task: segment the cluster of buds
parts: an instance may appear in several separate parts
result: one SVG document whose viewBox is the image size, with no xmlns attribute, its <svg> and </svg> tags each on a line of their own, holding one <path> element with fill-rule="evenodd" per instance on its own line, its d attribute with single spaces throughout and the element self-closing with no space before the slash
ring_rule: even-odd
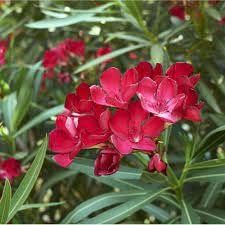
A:
<svg viewBox="0 0 225 225">
<path fill-rule="evenodd" d="M 195 89 L 195 87 L 200 78 L 200 74 L 193 75 L 193 68 L 191 64 L 180 62 L 173 64 L 164 75 L 161 63 L 154 67 L 149 63 L 144 61 L 138 64 L 135 68 L 131 68 L 126 71 L 124 75 L 115 67 L 109 68 L 103 72 L 100 78 L 100 85 L 89 86 L 83 82 L 79 85 L 74 93 L 69 93 L 66 98 L 65 103 L 65 111 L 56 118 L 56 127 L 49 135 L 49 147 L 51 151 L 55 153 L 53 159 L 62 166 L 67 168 L 81 150 L 93 148 L 97 148 L 100 150 L 95 163 L 95 176 L 114 174 L 118 169 L 122 158 L 127 155 L 137 151 L 148 154 L 150 158 L 149 169 L 151 171 L 165 172 L 166 168 L 166 164 L 157 150 L 157 140 L 168 124 L 173 124 L 182 119 L 186 119 L 192 121 L 201 121 L 200 110 L 203 104 L 198 102 L 198 94 Z"/>
</svg>

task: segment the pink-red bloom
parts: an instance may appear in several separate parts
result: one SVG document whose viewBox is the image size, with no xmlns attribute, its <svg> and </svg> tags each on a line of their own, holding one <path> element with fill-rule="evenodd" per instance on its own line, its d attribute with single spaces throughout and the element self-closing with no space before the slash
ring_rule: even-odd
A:
<svg viewBox="0 0 225 225">
<path fill-rule="evenodd" d="M 111 137 L 111 141 L 116 148 L 121 154 L 125 155 L 131 153 L 133 149 L 137 149 L 145 151 L 154 151 L 156 148 L 155 142 L 151 139 L 160 135 L 164 127 L 164 122 L 160 118 L 154 117 L 150 117 L 148 113 L 144 109 L 143 110 L 139 101 L 134 102 L 130 103 L 128 110 L 118 110 L 110 120 L 110 127 L 113 133 Z"/>
<path fill-rule="evenodd" d="M 110 46 L 106 46 L 104 47 L 103 47 L 97 50 L 96 53 L 96 58 L 106 55 L 112 52 L 112 48 Z M 112 61 L 112 59 L 107 59 L 109 60 L 105 60 L 102 64 L 102 65 L 106 65 L 108 63 Z"/>
<path fill-rule="evenodd" d="M 185 19 L 185 9 L 184 7 L 179 5 L 174 5 L 176 6 L 171 7 L 169 10 L 170 15 L 175 17 L 182 21 L 186 20 Z"/>
<path fill-rule="evenodd" d="M 157 171 L 157 172 L 166 174 L 167 165 L 160 157 L 158 153 L 156 153 L 150 160 L 148 166 L 149 171 L 152 172 Z"/>
<path fill-rule="evenodd" d="M 100 78 L 100 86 L 94 85 L 90 87 L 85 83 L 81 83 L 74 92 L 68 94 L 65 103 L 65 112 L 57 116 L 56 123 L 56 127 L 49 135 L 49 147 L 55 154 L 53 158 L 59 165 L 66 167 L 70 164 L 81 150 L 89 148 L 99 148 L 100 151 L 95 162 L 95 175 L 98 176 L 111 174 L 117 171 L 121 160 L 125 155 L 132 154 L 133 151 L 140 151 L 145 154 L 152 156 L 149 162 L 149 170 L 161 172 L 165 173 L 167 165 L 160 157 L 157 151 L 157 146 L 156 141 L 165 127 L 165 122 L 174 123 L 181 119 L 187 119 L 193 121 L 199 121 L 202 104 L 198 102 L 198 94 L 195 87 L 200 78 L 199 74 L 193 74 L 193 68 L 191 64 L 181 62 L 173 64 L 164 74 L 161 64 L 156 64 L 154 68 L 149 62 L 141 62 L 134 68 L 128 69 L 123 76 L 117 68 L 112 67 L 103 72 Z"/>
<path fill-rule="evenodd" d="M 22 171 L 21 166 L 19 161 L 13 158 L 8 158 L 10 159 L 2 160 L 0 157 L 0 179 L 7 179 L 11 181 L 15 178 L 21 175 L 22 173 Z"/>
<path fill-rule="evenodd" d="M 0 40 L 0 66 L 5 64 L 6 63 L 6 59 L 7 45 L 7 41 L 5 40 Z"/>
<path fill-rule="evenodd" d="M 106 148 L 102 150 L 101 150 L 97 157 L 95 161 L 94 169 L 94 173 L 96 176 L 109 175 L 110 175 L 118 171 L 120 163 L 122 157 L 115 149 L 111 148 Z"/>
<path fill-rule="evenodd" d="M 137 87 L 138 83 L 138 75 L 136 70 L 135 69 L 131 69 L 127 70 L 123 77 L 117 68 L 112 67 L 110 68 L 109 68 L 101 75 L 100 80 L 101 87 L 96 85 L 91 86 L 90 91 L 91 89 L 91 94 L 93 101 L 97 104 L 108 106 L 113 106 L 119 108 L 127 108 L 129 102 L 135 94 Z"/>
</svg>

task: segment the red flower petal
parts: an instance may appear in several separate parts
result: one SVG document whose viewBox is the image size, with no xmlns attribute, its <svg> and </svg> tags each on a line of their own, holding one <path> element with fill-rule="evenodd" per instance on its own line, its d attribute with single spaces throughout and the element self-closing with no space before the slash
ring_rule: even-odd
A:
<svg viewBox="0 0 225 225">
<path fill-rule="evenodd" d="M 154 141 L 148 138 L 143 138 L 140 142 L 136 143 L 132 143 L 132 148 L 140 150 L 148 151 L 152 151 L 156 149 L 156 146 Z"/>
<path fill-rule="evenodd" d="M 156 65 L 153 71 L 153 73 L 154 77 L 159 76 L 163 76 L 163 69 L 161 64 L 160 63 L 156 63 Z"/>
<path fill-rule="evenodd" d="M 115 135 L 112 135 L 111 137 L 111 141 L 115 147 L 122 155 L 126 155 L 131 153 L 132 151 L 132 144 L 129 140 L 123 139 L 122 139 L 119 137 Z"/>
<path fill-rule="evenodd" d="M 151 101 L 155 99 L 155 94 L 157 87 L 156 83 L 150 78 L 146 78 L 148 77 L 144 78 L 143 78 L 141 82 L 140 81 L 137 91 L 137 95 L 140 97 L 138 98 L 142 97 L 148 99 L 148 101 Z"/>
<path fill-rule="evenodd" d="M 108 105 L 108 103 L 106 103 L 106 95 L 101 87 L 94 85 L 93 86 L 92 85 L 90 89 L 92 100 L 97 104 L 104 105 Z"/>
<path fill-rule="evenodd" d="M 139 80 L 140 80 L 145 77 L 149 77 L 152 78 L 153 73 L 153 69 L 151 64 L 149 62 L 145 61 L 142 61 L 144 62 L 140 62 L 136 67 L 137 72 L 138 70 Z"/>
<path fill-rule="evenodd" d="M 172 9 L 171 7 L 169 11 L 170 15 L 176 17 L 182 21 L 186 20 L 185 19 L 185 8 L 182 6 L 176 5 L 172 7 Z"/>
<path fill-rule="evenodd" d="M 178 62 L 174 64 L 166 71 L 166 73 L 167 75 L 172 78 L 176 78 L 177 76 L 181 76 L 181 75 L 185 76 L 189 76 L 193 74 L 193 66 L 191 64 L 183 62 Z"/>
<path fill-rule="evenodd" d="M 144 133 L 144 136 L 152 137 L 153 138 L 158 137 L 161 133 L 163 131 L 165 122 L 160 118 L 158 117 L 152 116 L 154 117 L 150 117 L 145 123 L 142 128 Z"/>
<path fill-rule="evenodd" d="M 200 79 L 200 74 L 196 74 L 190 77 L 190 82 L 194 88 Z"/>
<path fill-rule="evenodd" d="M 122 138 L 127 138 L 128 136 L 128 129 L 129 117 L 129 113 L 123 110 L 119 110 L 111 117 L 110 122 L 110 127 L 113 133 Z"/>
<path fill-rule="evenodd" d="M 157 92 L 157 100 L 162 101 L 166 101 L 166 102 L 170 100 L 175 96 L 176 96 L 177 92 L 177 85 L 175 81 L 169 78 L 165 77 L 161 82 L 158 87 Z"/>
<path fill-rule="evenodd" d="M 100 78 L 100 82 L 103 89 L 104 90 L 111 96 L 118 94 L 119 94 L 121 86 L 120 87 L 121 80 L 121 76 L 122 76 L 120 72 L 117 68 L 113 67 L 112 67 L 110 68 L 109 68 L 105 71 L 103 73 Z"/>
<path fill-rule="evenodd" d="M 192 121 L 199 121 L 201 120 L 200 109 L 194 106 L 191 106 L 187 108 L 185 112 L 184 119 L 186 119 Z"/>
<path fill-rule="evenodd" d="M 84 99 L 88 100 L 90 95 L 90 90 L 89 85 L 83 82 L 76 88 L 76 92 L 78 96 L 82 99 Z"/>
<path fill-rule="evenodd" d="M 69 136 L 68 135 L 68 134 L 63 131 L 59 129 L 54 129 L 54 130 L 50 132 L 49 137 L 49 147 L 51 150 L 52 151 L 58 153 L 68 153 L 72 151 L 77 142 L 75 139 Z"/>
<path fill-rule="evenodd" d="M 68 167 L 72 162 L 74 160 L 69 157 L 69 154 L 55 154 L 57 155 L 53 156 L 53 160 L 59 165 L 62 167 Z"/>
</svg>

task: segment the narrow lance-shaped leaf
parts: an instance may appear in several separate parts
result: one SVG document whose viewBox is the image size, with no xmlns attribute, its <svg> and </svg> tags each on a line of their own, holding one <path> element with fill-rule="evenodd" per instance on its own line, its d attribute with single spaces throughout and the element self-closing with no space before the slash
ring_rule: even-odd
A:
<svg viewBox="0 0 225 225">
<path fill-rule="evenodd" d="M 151 191 L 143 196 L 132 199 L 131 200 L 116 207 L 110 209 L 104 212 L 97 216 L 87 220 L 84 220 L 83 223 L 96 224 L 102 224 L 117 223 L 121 221 L 129 216 L 139 210 L 146 204 L 151 202 L 165 192 L 171 188 L 158 189 L 160 188 Z"/>
<path fill-rule="evenodd" d="M 139 192 L 135 191 L 131 191 L 133 192 L 110 193 L 104 194 L 90 199 L 84 202 L 78 206 L 73 210 L 65 217 L 61 223 L 65 224 L 72 223 L 76 223 L 88 217 L 90 214 L 106 207 L 114 205 L 118 203 L 125 202 L 132 198 L 145 195 L 147 193 L 144 191 Z"/>
<path fill-rule="evenodd" d="M 6 224 L 8 216 L 11 203 L 11 186 L 9 181 L 7 180 L 6 179 L 2 195 L 0 202 L 0 224 Z"/>
<path fill-rule="evenodd" d="M 181 220 L 183 224 L 200 224 L 200 218 L 196 212 L 194 210 L 190 204 L 188 203 L 183 199 L 181 200 L 182 208 L 182 215 Z"/>
<path fill-rule="evenodd" d="M 32 120 L 27 123 L 17 131 L 14 135 L 14 137 L 16 137 L 21 134 L 25 132 L 33 127 L 50 118 L 51 117 L 56 115 L 62 112 L 63 112 L 64 106 L 62 105 L 58 105 L 60 106 L 57 106 L 43 112 L 37 116 L 32 119 Z"/>
<path fill-rule="evenodd" d="M 128 47 L 122 48 L 105 55 L 98 58 L 90 61 L 79 67 L 74 73 L 75 74 L 79 73 L 83 71 L 91 68 L 109 59 L 114 58 L 125 53 L 141 48 L 151 45 L 149 44 L 141 44 L 137 45 L 133 45 Z"/>
<path fill-rule="evenodd" d="M 48 139 L 46 137 L 43 142 L 31 166 L 24 177 L 16 191 L 13 196 L 12 199 L 10 210 L 7 222 L 9 222 L 14 216 L 17 212 L 22 206 L 27 199 L 29 195 L 32 190 L 35 183 L 38 177 L 43 164 L 47 148 Z"/>
<path fill-rule="evenodd" d="M 215 203 L 217 199 L 221 192 L 220 192 L 223 186 L 223 184 L 219 183 L 212 183 L 210 184 L 209 184 L 206 190 L 203 195 L 203 196 L 199 205 L 202 208 L 207 208 L 205 209 L 209 208 L 213 207 L 213 206 Z"/>
<path fill-rule="evenodd" d="M 225 224 L 225 211 L 223 210 L 215 209 L 205 210 L 198 209 L 194 210 L 200 215 L 202 216 L 200 217 L 204 219 L 203 220 L 209 224 Z"/>
</svg>

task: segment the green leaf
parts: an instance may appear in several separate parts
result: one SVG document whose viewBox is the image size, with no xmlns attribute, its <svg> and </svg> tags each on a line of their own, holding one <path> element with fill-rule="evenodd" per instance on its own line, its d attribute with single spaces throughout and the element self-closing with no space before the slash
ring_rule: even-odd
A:
<svg viewBox="0 0 225 225">
<path fill-rule="evenodd" d="M 133 45 L 128 47 L 122 48 L 105 55 L 90 61 L 79 67 L 78 68 L 74 73 L 75 74 L 79 73 L 83 71 L 91 68 L 109 59 L 114 58 L 125 53 L 141 48 L 148 46 L 150 46 L 150 44 L 141 44 L 137 45 Z"/>
<path fill-rule="evenodd" d="M 164 222 L 168 221 L 170 218 L 171 217 L 169 213 L 165 211 L 166 210 L 152 204 L 149 204 L 145 206 L 144 205 L 143 210 L 149 214 L 149 216 L 153 215 L 156 219 L 163 223 Z"/>
<path fill-rule="evenodd" d="M 220 194 L 220 192 L 223 186 L 223 184 L 219 183 L 213 183 L 209 184 L 205 192 L 204 193 L 202 198 L 200 204 L 199 203 L 200 208 L 207 208 L 205 209 L 209 208 L 214 207 L 212 206 L 216 203 L 215 202 Z"/>
<path fill-rule="evenodd" d="M 181 220 L 183 224 L 200 224 L 200 218 L 189 203 L 185 202 L 185 200 L 183 199 L 181 200 L 182 208 L 182 215 Z"/>
<path fill-rule="evenodd" d="M 163 64 L 164 58 L 164 52 L 162 46 L 158 44 L 156 44 L 152 46 L 151 49 L 151 62 L 155 63 L 153 64 L 159 63 Z"/>
<path fill-rule="evenodd" d="M 195 211 L 199 214 L 204 221 L 209 224 L 224 224 L 225 222 L 225 212 L 224 210 L 214 209 L 206 210 L 196 209 Z"/>
<path fill-rule="evenodd" d="M 216 167 L 218 168 L 204 169 L 198 170 L 194 170 L 188 173 L 188 177 L 185 180 L 185 182 L 202 182 L 200 181 L 209 182 L 214 182 L 221 183 L 225 182 L 225 167 Z"/>
<path fill-rule="evenodd" d="M 74 162 L 70 164 L 69 169 L 75 170 L 79 170 L 82 173 L 84 173 L 91 176 L 94 176 L 94 160 L 93 160 L 82 158 L 77 157 L 75 161 Z M 116 178 L 129 180 L 130 179 L 140 179 L 140 178 L 142 174 L 142 170 L 139 169 L 122 166 L 121 166 L 119 171 L 116 173 L 110 176 L 110 178 Z"/>
<path fill-rule="evenodd" d="M 60 106 L 57 106 L 43 112 L 37 116 L 27 123 L 22 127 L 14 134 L 14 138 L 30 129 L 35 126 L 50 118 L 51 117 L 56 115 L 62 112 L 64 108 L 64 106 L 62 105 L 58 105 Z"/>
<path fill-rule="evenodd" d="M 207 7 L 209 8 L 204 8 L 204 9 L 209 16 L 214 19 L 218 21 L 222 20 L 221 19 L 221 16 L 218 10 L 213 7 Z"/>
<path fill-rule="evenodd" d="M 217 128 L 212 131 L 205 136 L 199 144 L 199 146 L 194 157 L 197 157 L 201 155 L 205 152 L 211 149 L 213 149 L 217 147 L 217 146 L 225 141 L 225 125 L 222 126 Z"/>
<path fill-rule="evenodd" d="M 10 210 L 7 222 L 9 222 L 14 216 L 17 212 L 22 206 L 27 199 L 38 177 L 42 167 L 44 160 L 47 148 L 48 140 L 46 136 L 35 158 L 26 174 L 20 184 L 13 196 L 12 198 Z"/>
<path fill-rule="evenodd" d="M 110 209 L 90 219 L 84 220 L 83 223 L 96 224 L 110 224 L 117 223 L 121 221 L 137 211 L 141 209 L 144 205 L 153 201 L 154 200 L 169 189 L 170 188 L 159 189 L 158 187 L 157 189 L 153 190 L 142 196 L 131 199 L 131 200 L 120 205 Z"/>
<path fill-rule="evenodd" d="M 109 193 L 101 195 L 98 196 L 90 199 L 82 203 L 73 210 L 65 217 L 61 223 L 65 224 L 72 223 L 77 223 L 82 220 L 86 218 L 91 214 L 98 211 L 99 210 L 104 208 L 110 206 L 123 202 L 125 202 L 131 199 L 136 197 L 145 195 L 147 193 L 142 191 L 142 192 L 133 191 L 131 192 Z"/>
<path fill-rule="evenodd" d="M 2 108 L 3 118 L 5 123 L 7 127 L 10 131 L 13 131 L 14 127 L 13 129 L 13 120 L 12 122 L 13 113 L 15 109 L 17 101 L 16 97 L 16 93 L 13 93 L 5 97 L 2 101 Z"/>
<path fill-rule="evenodd" d="M 212 159 L 214 160 L 209 160 L 201 162 L 191 164 L 187 169 L 188 170 L 192 170 L 207 169 L 211 168 L 220 167 L 222 166 L 225 167 L 225 159 Z"/>
<path fill-rule="evenodd" d="M 22 205 L 18 211 L 22 211 L 24 210 L 37 208 L 46 207 L 44 208 L 58 206 L 63 204 L 66 202 L 51 202 L 49 203 L 40 203 L 28 204 Z"/>
<path fill-rule="evenodd" d="M 213 95 L 211 89 L 209 89 L 207 85 L 202 81 L 200 81 L 198 85 L 199 91 L 200 89 L 201 96 L 205 99 L 208 104 L 216 113 L 220 113 L 222 112 L 220 106 L 218 104 L 216 99 Z"/>
<path fill-rule="evenodd" d="M 68 26 L 83 22 L 88 23 L 86 22 L 93 23 L 97 23 L 116 22 L 123 22 L 127 21 L 123 18 L 113 17 L 106 17 L 100 16 L 98 17 L 93 14 L 76 14 L 78 15 L 69 16 L 64 18 L 60 18 L 48 19 L 30 23 L 26 25 L 27 27 L 37 29 L 45 29 L 63 27 Z"/>
<path fill-rule="evenodd" d="M 15 130 L 18 126 L 19 126 L 27 112 L 29 108 L 32 98 L 32 85 L 33 77 L 27 75 L 23 83 L 23 84 L 20 88 L 17 99 L 17 104 L 14 112 L 13 113 L 12 122 L 13 120 L 13 126 Z"/>
<path fill-rule="evenodd" d="M 0 224 L 6 224 L 8 216 L 11 203 L 11 186 L 9 181 L 7 180 L 5 180 L 5 183 L 2 195 L 0 202 Z"/>
</svg>

